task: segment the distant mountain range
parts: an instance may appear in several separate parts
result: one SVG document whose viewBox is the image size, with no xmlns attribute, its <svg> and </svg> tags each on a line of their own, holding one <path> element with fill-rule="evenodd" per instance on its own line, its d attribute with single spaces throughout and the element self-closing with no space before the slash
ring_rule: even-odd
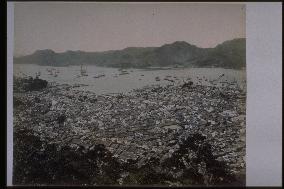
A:
<svg viewBox="0 0 284 189">
<path fill-rule="evenodd" d="M 213 48 L 200 48 L 183 41 L 177 41 L 171 44 L 166 44 L 160 47 L 129 47 L 122 50 L 115 50 L 100 52 L 69 51 L 61 53 L 57 53 L 50 49 L 42 50 L 36 50 L 33 54 L 19 57 L 14 57 L 14 63 L 19 64 L 36 64 L 46 66 L 62 66 L 86 64 L 109 67 L 130 68 L 164 67 L 178 66 L 187 67 L 216 67 L 238 69 L 244 68 L 246 65 L 246 45 L 245 38 L 240 38 L 231 40 L 222 43 Z"/>
</svg>

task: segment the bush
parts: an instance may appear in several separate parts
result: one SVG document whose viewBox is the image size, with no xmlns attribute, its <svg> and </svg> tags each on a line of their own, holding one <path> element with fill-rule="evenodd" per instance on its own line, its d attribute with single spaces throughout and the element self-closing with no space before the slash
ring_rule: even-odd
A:
<svg viewBox="0 0 284 189">
<path fill-rule="evenodd" d="M 104 145 L 99 144 L 87 150 L 82 146 L 74 150 L 68 146 L 64 146 L 59 150 L 55 144 L 50 144 L 46 141 L 43 141 L 29 129 L 23 129 L 21 130 L 15 130 L 14 137 L 14 167 L 13 184 L 20 185 L 24 184 L 35 185 L 41 184 L 58 185 L 81 185 L 85 184 L 92 185 L 118 185 L 118 179 L 120 179 L 122 172 L 128 172 L 128 174 L 123 180 L 123 185 L 169 185 L 169 183 L 187 185 L 245 185 L 243 177 L 238 179 L 228 173 L 228 168 L 224 162 L 217 161 L 212 154 L 211 145 L 206 142 L 206 137 L 199 134 L 193 134 L 179 144 L 181 148 L 173 153 L 171 157 L 166 159 L 162 162 L 157 158 L 149 158 L 142 167 L 137 168 L 137 161 L 132 160 L 125 163 L 118 162 L 111 152 L 106 149 Z"/>
<path fill-rule="evenodd" d="M 14 87 L 13 85 L 14 91 L 22 91 L 20 90 L 29 91 L 37 91 L 43 89 L 47 87 L 48 83 L 46 80 L 41 80 L 43 79 L 28 77 L 30 78 L 14 78 Z"/>
<path fill-rule="evenodd" d="M 35 185 L 41 184 L 62 185 L 68 184 L 69 185 L 78 185 L 87 184 L 91 185 L 96 184 L 117 184 L 117 180 L 120 175 L 120 166 L 116 159 L 113 158 L 111 153 L 106 149 L 104 145 L 97 145 L 91 150 L 89 150 L 85 153 L 84 147 L 80 147 L 79 149 L 75 150 L 67 146 L 66 146 L 58 150 L 56 144 L 49 144 L 45 141 L 41 141 L 39 137 L 33 134 L 33 132 L 27 129 L 14 132 L 14 167 L 13 184 L 20 185 L 28 184 Z"/>
</svg>

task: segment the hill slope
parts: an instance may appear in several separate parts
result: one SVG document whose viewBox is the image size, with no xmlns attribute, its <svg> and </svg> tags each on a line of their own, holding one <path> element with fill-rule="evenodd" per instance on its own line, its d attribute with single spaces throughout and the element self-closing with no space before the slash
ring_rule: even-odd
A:
<svg viewBox="0 0 284 189">
<path fill-rule="evenodd" d="M 100 66 L 130 68 L 128 67 L 138 68 L 142 68 L 156 66 L 174 66 L 178 65 L 188 67 L 218 67 L 238 69 L 245 67 L 246 62 L 245 38 L 240 38 L 224 42 L 218 45 L 214 48 L 200 48 L 183 41 L 177 41 L 171 44 L 166 44 L 160 47 L 129 47 L 122 50 L 116 50 L 100 52 L 69 51 L 62 53 L 57 53 L 49 49 L 45 50 L 36 50 L 33 54 L 25 56 L 14 58 L 14 63 L 19 64 L 26 64 L 24 63 L 52 66 L 64 66 L 73 65 L 88 64 Z"/>
</svg>

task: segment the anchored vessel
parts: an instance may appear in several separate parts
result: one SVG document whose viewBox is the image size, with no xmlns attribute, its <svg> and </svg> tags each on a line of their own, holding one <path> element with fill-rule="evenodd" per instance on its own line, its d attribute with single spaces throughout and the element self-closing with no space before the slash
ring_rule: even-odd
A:
<svg viewBox="0 0 284 189">
<path fill-rule="evenodd" d="M 82 63 L 81 65 L 81 71 L 80 69 L 81 73 L 81 76 L 88 76 L 86 69 L 83 69 Z"/>
</svg>

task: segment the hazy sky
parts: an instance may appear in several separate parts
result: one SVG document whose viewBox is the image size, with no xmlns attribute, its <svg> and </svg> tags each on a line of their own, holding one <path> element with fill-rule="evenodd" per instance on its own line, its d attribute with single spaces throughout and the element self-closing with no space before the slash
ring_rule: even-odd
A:
<svg viewBox="0 0 284 189">
<path fill-rule="evenodd" d="M 166 43 L 171 43 L 175 41 L 184 41 L 202 47 L 213 47 L 222 42 L 234 38 L 245 37 L 245 5 L 237 4 L 214 4 L 202 3 L 198 4 L 186 3 L 87 3 L 82 2 L 78 3 L 46 2 L 42 3 L 36 2 L 27 2 L 23 3 L 15 3 L 15 38 L 14 55 L 21 55 L 29 54 L 39 49 L 51 49 L 57 52 L 63 52 L 67 50 L 100 51 L 122 49 L 131 46 L 160 46 Z"/>
</svg>

